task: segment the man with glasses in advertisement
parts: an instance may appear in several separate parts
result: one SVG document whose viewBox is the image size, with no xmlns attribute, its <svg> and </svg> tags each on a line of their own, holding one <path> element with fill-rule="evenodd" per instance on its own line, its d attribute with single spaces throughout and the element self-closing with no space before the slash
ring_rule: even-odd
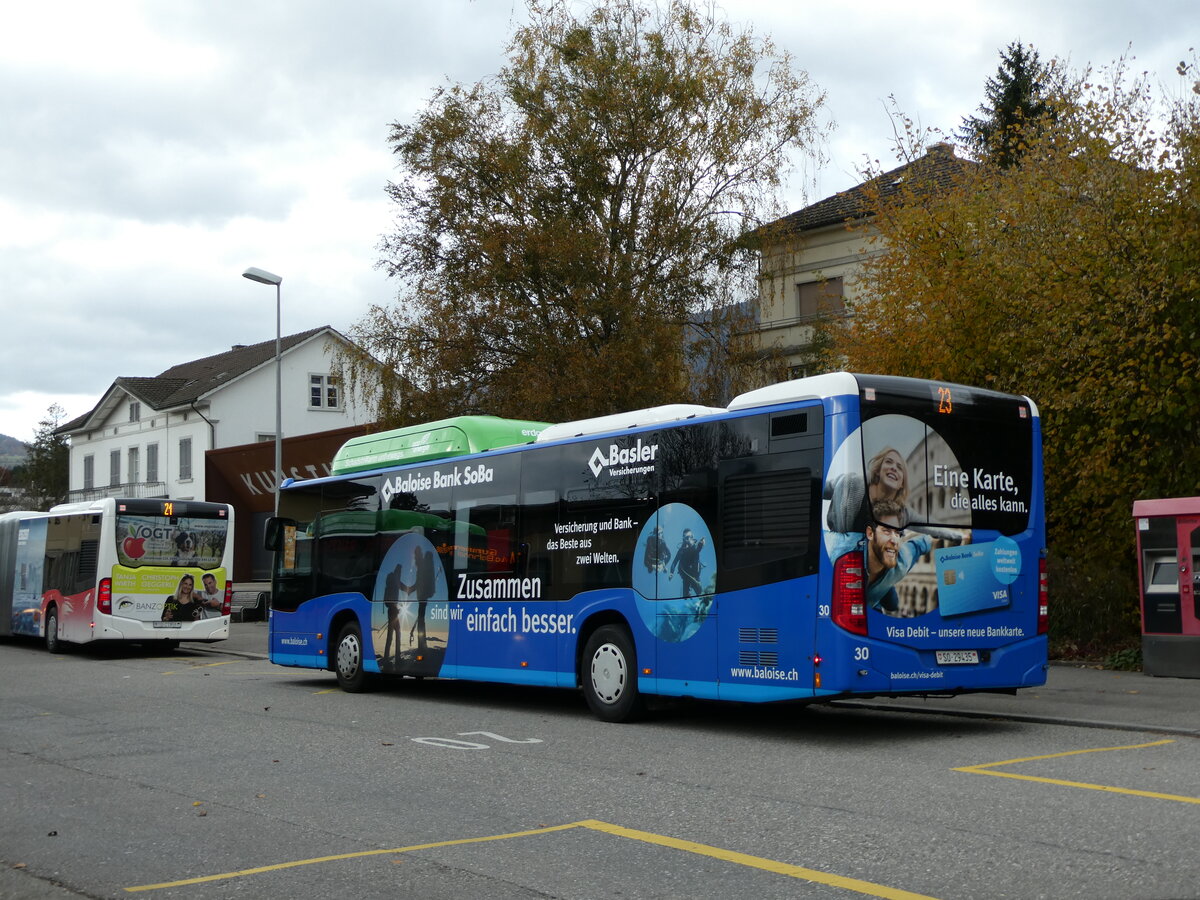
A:
<svg viewBox="0 0 1200 900">
<path fill-rule="evenodd" d="M 867 562 L 867 602 L 872 608 L 894 615 L 898 614 L 899 599 L 894 587 L 909 571 L 920 557 L 930 552 L 932 545 L 930 536 L 918 533 L 906 541 L 907 511 L 903 505 L 891 500 L 880 500 L 872 504 L 872 522 L 866 526 L 865 535 Z"/>
</svg>

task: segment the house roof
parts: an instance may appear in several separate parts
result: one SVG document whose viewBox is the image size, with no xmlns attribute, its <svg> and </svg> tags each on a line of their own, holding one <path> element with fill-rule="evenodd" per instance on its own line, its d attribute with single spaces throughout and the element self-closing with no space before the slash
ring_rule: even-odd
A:
<svg viewBox="0 0 1200 900">
<path fill-rule="evenodd" d="M 925 154 L 917 159 L 866 181 L 856 186 L 801 209 L 771 223 L 761 229 L 772 234 L 796 233 L 866 219 L 872 214 L 872 203 L 896 194 L 906 185 L 919 191 L 942 189 L 948 187 L 975 163 L 955 156 L 953 145 L 943 142 L 931 146 Z"/>
<path fill-rule="evenodd" d="M 275 359 L 275 339 L 254 344 L 235 346 L 227 351 L 203 358 L 178 364 L 153 377 L 119 376 L 92 410 L 58 427 L 54 433 L 63 434 L 85 429 L 118 391 L 133 397 L 156 411 L 174 408 L 192 403 L 241 376 Z M 328 325 L 280 338 L 281 355 L 323 333 L 327 333 L 343 341 L 347 340 Z"/>
</svg>

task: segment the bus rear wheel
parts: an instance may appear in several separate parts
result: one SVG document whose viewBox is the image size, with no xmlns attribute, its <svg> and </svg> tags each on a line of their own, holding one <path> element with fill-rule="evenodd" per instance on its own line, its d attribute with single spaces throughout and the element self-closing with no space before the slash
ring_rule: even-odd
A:
<svg viewBox="0 0 1200 900">
<path fill-rule="evenodd" d="M 339 635 L 334 657 L 334 668 L 338 683 L 342 690 L 353 693 L 363 692 L 366 688 L 367 674 L 363 667 L 364 654 L 361 630 L 357 622 L 351 621 L 344 625 Z"/>
<path fill-rule="evenodd" d="M 618 625 L 607 625 L 599 628 L 591 635 L 585 647 L 581 677 L 584 695 L 591 710 L 600 719 L 610 722 L 627 722 L 636 719 L 644 710 L 644 702 L 638 690 L 636 652 L 632 638 L 627 629 Z"/>
<path fill-rule="evenodd" d="M 59 638 L 58 631 L 58 615 L 56 607 L 52 606 L 47 609 L 45 617 L 45 630 L 44 637 L 45 647 L 48 652 L 53 654 L 61 652 L 63 649 L 62 642 Z"/>
</svg>

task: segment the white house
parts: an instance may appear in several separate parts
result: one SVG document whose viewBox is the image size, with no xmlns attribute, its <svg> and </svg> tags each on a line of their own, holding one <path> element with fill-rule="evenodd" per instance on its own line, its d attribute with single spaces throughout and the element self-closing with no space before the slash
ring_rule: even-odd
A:
<svg viewBox="0 0 1200 900">
<path fill-rule="evenodd" d="M 70 437 L 70 498 L 76 501 L 104 496 L 159 497 L 181 500 L 206 500 L 205 455 L 207 451 L 275 439 L 275 340 L 235 347 L 223 353 L 179 364 L 153 377 L 118 377 L 91 411 L 59 427 L 56 432 Z M 348 339 L 327 326 L 281 338 L 282 428 L 285 438 L 368 424 L 370 412 L 365 403 L 346 395 L 332 370 L 332 351 Z"/>
<path fill-rule="evenodd" d="M 84 500 L 110 496 L 232 502 L 237 523 L 234 579 L 239 582 L 268 578 L 270 560 L 256 537 L 273 508 L 276 405 L 276 343 L 274 339 L 175 365 L 155 377 L 118 377 L 92 410 L 55 430 L 70 439 L 69 500 Z M 280 338 L 282 460 L 284 476 L 309 477 L 326 474 L 334 451 L 349 437 L 363 433 L 372 421 L 369 403 L 347 394 L 337 377 L 335 351 L 350 342 L 333 328 L 325 326 Z"/>
</svg>

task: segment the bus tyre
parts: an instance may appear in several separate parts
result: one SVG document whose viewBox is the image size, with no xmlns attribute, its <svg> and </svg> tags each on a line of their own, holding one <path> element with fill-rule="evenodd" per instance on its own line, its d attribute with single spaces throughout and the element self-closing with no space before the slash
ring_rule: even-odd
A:
<svg viewBox="0 0 1200 900">
<path fill-rule="evenodd" d="M 599 628 L 590 637 L 585 648 L 581 675 L 584 694 L 590 708 L 597 717 L 607 722 L 625 722 L 634 720 L 643 712 L 644 704 L 638 690 L 636 653 L 632 639 L 627 629 L 618 625 L 607 625 Z"/>
<path fill-rule="evenodd" d="M 58 615 L 56 607 L 51 606 L 46 610 L 45 623 L 45 633 L 44 637 L 46 650 L 50 653 L 58 653 L 62 651 L 62 643 L 59 638 L 58 633 Z"/>
<path fill-rule="evenodd" d="M 363 667 L 364 652 L 361 630 L 356 620 L 344 625 L 339 635 L 334 658 L 334 668 L 338 683 L 342 690 L 353 693 L 363 692 L 366 688 L 367 674 Z"/>
</svg>

